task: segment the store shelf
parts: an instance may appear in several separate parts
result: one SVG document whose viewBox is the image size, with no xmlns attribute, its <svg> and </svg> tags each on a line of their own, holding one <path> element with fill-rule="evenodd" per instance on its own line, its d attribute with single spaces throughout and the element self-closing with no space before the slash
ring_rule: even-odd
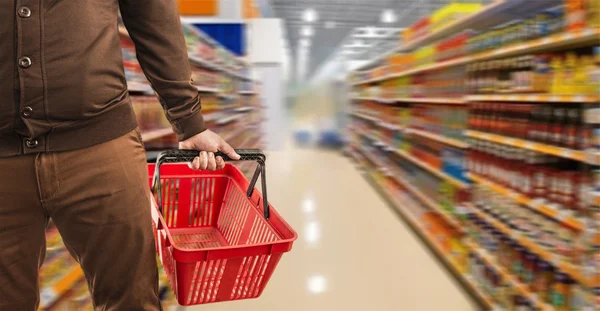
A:
<svg viewBox="0 0 600 311">
<path fill-rule="evenodd" d="M 578 31 L 569 31 L 526 42 L 511 45 L 507 47 L 495 49 L 491 51 L 482 52 L 471 56 L 460 57 L 450 60 L 427 65 L 423 65 L 412 69 L 390 74 L 380 77 L 353 83 L 353 86 L 378 82 L 390 79 L 411 75 L 428 71 L 462 65 L 472 62 L 507 57 L 524 54 L 540 52 L 558 48 L 574 46 L 585 44 L 593 44 L 598 42 L 598 36 L 600 36 L 600 29 L 585 29 Z"/>
<path fill-rule="evenodd" d="M 468 101 L 488 101 L 511 102 L 525 102 L 556 103 L 572 103 L 576 104 L 581 103 L 600 103 L 600 96 L 584 95 L 563 95 L 541 94 L 515 94 L 513 95 L 469 95 L 464 98 Z"/>
<path fill-rule="evenodd" d="M 546 204 L 539 204 L 534 200 L 526 196 L 504 187 L 495 183 L 475 174 L 471 173 L 467 176 L 473 181 L 479 184 L 483 185 L 497 193 L 506 197 L 510 197 L 517 202 L 528 207 L 533 210 L 557 221 L 575 230 L 584 230 L 586 226 L 582 221 L 572 216 L 567 215 Z"/>
<path fill-rule="evenodd" d="M 449 182 L 458 188 L 465 189 L 470 187 L 470 185 L 441 171 L 441 170 L 430 165 L 420 160 L 404 151 L 394 148 L 388 147 L 388 150 L 410 161 L 434 175 Z"/>
<path fill-rule="evenodd" d="M 148 83 L 143 83 L 135 81 L 127 81 L 127 87 L 129 92 L 135 93 L 152 94 L 153 92 L 152 88 L 151 87 Z"/>
<path fill-rule="evenodd" d="M 367 115 L 363 113 L 356 112 L 352 112 L 351 115 L 352 115 L 359 118 L 370 121 L 377 122 L 379 121 L 379 119 L 375 117 Z"/>
<path fill-rule="evenodd" d="M 199 92 L 208 93 L 217 93 L 221 92 L 220 89 L 212 87 L 198 86 L 197 87 L 197 88 Z"/>
<path fill-rule="evenodd" d="M 256 108 L 249 106 L 245 106 L 247 107 L 243 107 L 235 108 L 234 111 L 237 112 L 247 112 L 255 110 Z"/>
<path fill-rule="evenodd" d="M 259 94 L 255 91 L 239 91 L 237 92 L 241 95 L 254 95 Z"/>
<path fill-rule="evenodd" d="M 417 103 L 432 104 L 455 105 L 464 105 L 468 103 L 463 99 L 461 98 L 392 98 L 394 99 L 389 99 L 396 102 Z"/>
<path fill-rule="evenodd" d="M 596 161 L 599 159 L 592 159 L 583 151 L 576 150 L 558 147 L 550 145 L 539 143 L 513 138 L 493 134 L 470 130 L 466 131 L 466 135 L 470 137 L 515 147 L 534 151 L 559 157 L 566 158 L 597 165 L 600 163 Z"/>
<path fill-rule="evenodd" d="M 238 135 L 250 129 L 247 127 L 243 127 L 239 129 L 231 132 L 231 133 L 226 136 L 222 136 L 225 141 L 228 141 L 233 139 Z"/>
<path fill-rule="evenodd" d="M 511 273 L 499 264 L 494 257 L 489 254 L 484 248 L 472 241 L 468 241 L 466 244 L 468 248 L 487 264 L 486 265 L 494 269 L 502 278 L 506 282 L 522 296 L 534 303 L 539 310 L 555 310 L 549 305 L 539 300 L 536 294 L 532 292 L 519 280 Z"/>
<path fill-rule="evenodd" d="M 424 227 L 418 217 L 404 207 L 407 203 L 408 198 L 400 198 L 387 190 L 385 185 L 381 184 L 377 179 L 369 173 L 366 173 L 365 176 L 370 183 L 389 201 L 391 206 L 404 218 L 413 229 L 430 248 L 435 254 L 438 259 L 442 261 L 461 282 L 469 288 L 474 295 L 486 310 L 499 310 L 493 299 L 486 293 L 467 275 L 465 275 L 457 262 L 453 260 L 451 255 L 443 249 L 432 234 Z"/>
<path fill-rule="evenodd" d="M 239 97 L 238 95 L 230 94 L 221 93 L 217 93 L 217 97 L 218 97 L 225 100 L 233 100 L 238 98 Z"/>
<path fill-rule="evenodd" d="M 82 279 L 84 275 L 83 272 L 79 266 L 75 266 L 55 282 L 50 285 L 43 288 L 40 293 L 40 308 L 45 309 L 50 307 L 60 300 L 76 283 Z"/>
<path fill-rule="evenodd" d="M 379 97 L 353 97 L 352 100 L 367 101 L 372 101 L 386 104 L 390 104 L 395 102 L 394 99 Z"/>
<path fill-rule="evenodd" d="M 386 122 L 385 122 L 381 120 L 377 119 L 376 124 L 379 128 L 380 127 L 390 130 L 397 131 L 403 131 L 407 129 L 403 126 Z"/>
<path fill-rule="evenodd" d="M 227 117 L 219 120 L 215 123 L 218 125 L 224 125 L 231 122 L 235 121 L 245 116 L 243 115 L 245 114 L 234 114 L 232 115 Z"/>
<path fill-rule="evenodd" d="M 517 233 L 502 223 L 491 216 L 473 207 L 469 208 L 474 214 L 483 219 L 505 235 L 512 238 L 537 256 L 550 263 L 568 275 L 579 283 L 590 288 L 600 286 L 600 277 L 586 277 L 582 267 L 577 267 L 566 262 L 556 254 L 548 251 L 539 246 L 528 238 Z"/>
<path fill-rule="evenodd" d="M 429 139 L 437 141 L 441 143 L 459 148 L 464 149 L 469 148 L 469 144 L 455 139 L 444 137 L 444 136 L 432 133 L 426 131 L 409 128 L 405 130 L 407 133 L 414 134 L 420 136 L 425 137 Z"/>
<path fill-rule="evenodd" d="M 484 19 L 492 15 L 496 15 L 499 9 L 512 5 L 509 0 L 499 0 L 491 3 L 477 12 L 464 17 L 452 22 L 445 26 L 420 38 L 407 42 L 398 48 L 398 52 L 406 52 L 422 46 L 429 43 L 442 39 L 447 36 L 457 32 L 463 29 L 471 29 L 477 21 Z"/>
<path fill-rule="evenodd" d="M 215 71 L 221 71 L 221 67 L 215 63 L 211 61 L 205 59 L 199 56 L 193 55 L 189 55 L 189 58 L 192 64 L 207 69 Z"/>
<path fill-rule="evenodd" d="M 142 140 L 146 142 L 149 141 L 157 139 L 162 138 L 169 135 L 174 134 L 172 128 L 166 128 L 162 129 L 152 130 L 145 132 L 142 133 Z"/>
<path fill-rule="evenodd" d="M 566 31 L 541 38 L 521 43 L 511 45 L 507 47 L 495 49 L 490 51 L 479 53 L 472 57 L 472 61 L 477 61 L 525 54 L 541 52 L 546 52 L 553 49 L 562 48 L 566 48 L 589 44 L 599 44 L 600 28 L 589 28 L 576 31 Z"/>
</svg>

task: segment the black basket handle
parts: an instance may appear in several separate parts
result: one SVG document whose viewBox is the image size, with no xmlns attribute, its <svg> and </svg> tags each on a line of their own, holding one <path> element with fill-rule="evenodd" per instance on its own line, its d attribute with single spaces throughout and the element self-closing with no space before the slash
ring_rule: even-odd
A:
<svg viewBox="0 0 600 311">
<path fill-rule="evenodd" d="M 250 182 L 246 195 L 250 197 L 254 190 L 257 181 L 260 175 L 262 174 L 261 182 L 262 188 L 264 216 L 267 221 L 270 217 L 270 211 L 267 198 L 266 175 L 265 163 L 266 157 L 260 149 L 234 149 L 241 157 L 238 161 L 254 161 L 258 163 L 257 167 Z M 162 215 L 163 211 L 162 196 L 160 177 L 160 166 L 165 163 L 173 163 L 192 162 L 194 158 L 198 157 L 200 152 L 196 150 L 180 150 L 174 149 L 172 150 L 167 150 L 160 153 L 157 158 L 153 179 L 152 190 L 153 193 L 158 193 L 157 198 L 158 198 L 157 203 L 159 211 Z M 228 156 L 221 152 L 216 152 L 215 157 L 219 156 L 223 158 L 224 161 L 235 161 Z"/>
</svg>

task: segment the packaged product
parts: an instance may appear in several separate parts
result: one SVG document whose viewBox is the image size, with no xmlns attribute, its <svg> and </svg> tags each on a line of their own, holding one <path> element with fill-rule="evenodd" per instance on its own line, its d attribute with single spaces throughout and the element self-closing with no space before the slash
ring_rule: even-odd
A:
<svg viewBox="0 0 600 311">
<path fill-rule="evenodd" d="M 578 282 L 574 282 L 571 286 L 570 300 L 568 309 L 571 310 L 576 311 L 580 311 L 584 309 L 585 303 L 586 295 L 584 287 L 577 283 Z"/>
<path fill-rule="evenodd" d="M 565 262 L 573 262 L 573 251 L 574 233 L 570 229 L 563 226 L 560 226 L 558 233 L 556 252 Z"/>
<path fill-rule="evenodd" d="M 572 281 L 569 276 L 564 273 L 560 271 L 556 271 L 554 281 L 551 288 L 551 298 L 550 302 L 556 311 L 567 311 L 569 307 L 570 302 L 571 288 Z"/>
<path fill-rule="evenodd" d="M 522 276 L 523 268 L 523 263 L 525 258 L 526 249 L 520 245 L 516 245 L 513 253 L 512 264 L 512 268 L 511 270 L 513 274 L 514 275 L 519 278 Z"/>
<path fill-rule="evenodd" d="M 594 66 L 588 69 L 592 71 L 589 73 L 590 85 L 591 85 L 590 92 L 591 95 L 596 95 L 600 94 L 600 46 L 596 46 L 593 50 L 593 62 Z"/>
<path fill-rule="evenodd" d="M 578 87 L 577 94 L 590 95 L 596 95 L 596 89 L 598 86 L 597 82 L 600 83 L 600 81 L 594 81 L 594 77 L 596 68 L 592 56 L 588 55 L 582 55 L 579 60 L 579 68 L 580 72 L 578 76 L 578 81 L 577 83 Z"/>
<path fill-rule="evenodd" d="M 566 54 L 565 59 L 563 65 L 563 75 L 564 79 L 562 82 L 563 85 L 561 94 L 565 94 L 570 95 L 576 94 L 578 87 L 576 74 L 577 70 L 578 58 L 575 53 L 570 52 Z"/>
<path fill-rule="evenodd" d="M 588 28 L 600 27 L 600 1 L 594 0 L 586 0 L 586 4 L 587 20 L 586 20 Z"/>
<path fill-rule="evenodd" d="M 523 271 L 523 275 L 522 279 L 523 283 L 531 287 L 533 286 L 533 283 L 535 278 L 535 274 L 538 273 L 537 269 L 539 260 L 538 259 L 536 255 L 528 251 L 525 255 L 525 262 Z"/>
<path fill-rule="evenodd" d="M 551 61 L 550 65 L 552 69 L 552 82 L 550 90 L 551 94 L 561 94 L 565 93 L 564 90 L 565 86 L 564 84 L 566 80 L 565 68 L 562 60 L 560 56 L 554 56 Z"/>
<path fill-rule="evenodd" d="M 551 264 L 541 259 L 538 262 L 538 272 L 535 276 L 534 283 L 533 281 L 532 289 L 538 296 L 541 301 L 549 301 L 550 297 L 551 284 L 552 284 L 554 276 L 554 268 Z"/>
<path fill-rule="evenodd" d="M 585 9 L 586 0 L 565 0 L 565 11 L 566 26 L 567 30 L 572 31 L 582 29 L 586 24 L 586 13 Z"/>
</svg>

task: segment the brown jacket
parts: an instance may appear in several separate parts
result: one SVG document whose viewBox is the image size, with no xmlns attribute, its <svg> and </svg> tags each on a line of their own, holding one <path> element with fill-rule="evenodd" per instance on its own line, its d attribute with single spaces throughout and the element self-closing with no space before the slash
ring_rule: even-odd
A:
<svg viewBox="0 0 600 311">
<path fill-rule="evenodd" d="M 135 44 L 139 61 L 147 77 L 160 99 L 167 116 L 181 141 L 204 130 L 198 91 L 191 83 L 191 75 L 185 42 L 175 0 L 2 0 L 0 7 L 0 86 L 0 157 L 34 153 L 73 150 L 105 142 L 131 132 L 137 125 L 131 106 L 124 73 L 117 22 L 119 8 L 125 24 Z"/>
</svg>

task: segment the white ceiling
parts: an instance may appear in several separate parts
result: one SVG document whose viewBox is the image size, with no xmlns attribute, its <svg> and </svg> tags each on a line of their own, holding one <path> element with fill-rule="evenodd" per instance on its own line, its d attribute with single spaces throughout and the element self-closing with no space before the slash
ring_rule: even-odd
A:
<svg viewBox="0 0 600 311">
<path fill-rule="evenodd" d="M 308 50 L 306 69 L 306 78 L 310 77 L 333 53 L 337 52 L 342 42 L 348 44 L 369 45 L 369 48 L 351 48 L 356 52 L 364 52 L 350 56 L 359 59 L 368 59 L 373 58 L 399 44 L 399 34 L 397 29 L 409 26 L 420 18 L 429 14 L 453 0 L 270 0 L 269 3 L 274 16 L 284 20 L 292 58 L 297 59 L 299 42 L 302 37 L 301 30 L 304 26 L 311 26 L 314 34 L 310 38 L 311 44 Z M 387 9 L 393 10 L 397 19 L 395 23 L 384 23 L 380 21 L 382 12 Z M 306 9 L 315 10 L 318 16 L 316 22 L 308 23 L 302 18 Z M 381 27 L 390 28 L 387 32 L 383 30 L 365 35 L 363 27 Z M 325 27 L 328 22 L 333 22 L 336 26 L 332 28 Z M 484 0 L 481 2 L 488 2 L 491 0 Z"/>
</svg>

